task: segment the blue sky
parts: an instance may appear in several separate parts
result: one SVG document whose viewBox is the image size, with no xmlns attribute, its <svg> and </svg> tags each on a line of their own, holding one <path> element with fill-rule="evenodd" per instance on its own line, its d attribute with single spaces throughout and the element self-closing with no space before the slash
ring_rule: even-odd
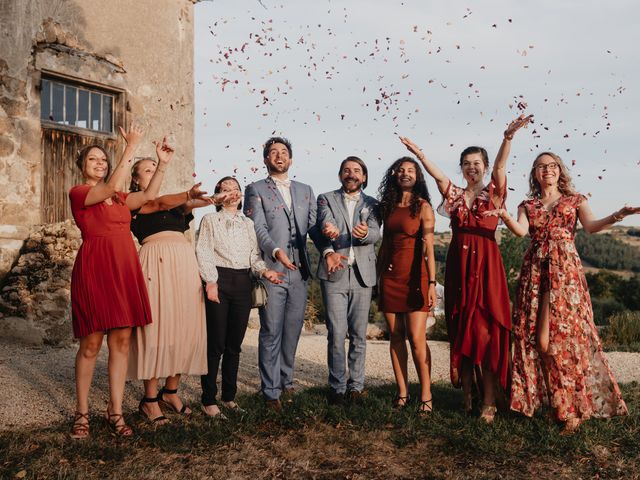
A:
<svg viewBox="0 0 640 480">
<path fill-rule="evenodd" d="M 526 193 L 527 175 L 536 153 L 547 149 L 559 153 L 570 167 L 577 188 L 588 196 L 596 216 L 607 215 L 627 202 L 639 204 L 640 154 L 634 143 L 638 130 L 634 115 L 640 108 L 637 19 L 640 15 L 640 6 L 631 1 L 567 1 L 512 2 L 504 1 L 434 2 L 415 1 L 239 1 L 215 0 L 195 5 L 196 175 L 210 189 L 224 175 L 235 174 L 243 185 L 266 176 L 260 147 L 271 134 L 287 136 L 294 144 L 291 177 L 312 185 L 316 194 L 338 188 L 337 169 L 341 159 L 354 154 L 366 160 L 370 171 L 368 194 L 374 195 L 385 168 L 406 152 L 396 135 L 410 136 L 455 182 L 463 183 L 458 167 L 459 152 L 469 145 L 482 145 L 495 157 L 505 125 L 521 112 L 535 115 L 535 124 L 517 134 L 509 163 L 509 209 L 513 212 Z M 434 181 L 427 180 L 435 205 L 440 201 Z M 447 230 L 447 219 L 438 217 L 437 230 Z M 623 224 L 640 225 L 640 216 L 627 218 Z"/>
</svg>

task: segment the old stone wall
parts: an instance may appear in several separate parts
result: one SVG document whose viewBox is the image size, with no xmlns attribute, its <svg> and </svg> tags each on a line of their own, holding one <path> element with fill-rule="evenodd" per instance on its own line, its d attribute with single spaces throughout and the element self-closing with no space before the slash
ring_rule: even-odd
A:
<svg viewBox="0 0 640 480">
<path fill-rule="evenodd" d="M 163 192 L 178 191 L 187 188 L 192 182 L 194 144 L 193 139 L 193 2 L 189 0 L 0 0 L 0 190 L 0 281 L 16 260 L 21 243 L 33 226 L 41 223 L 42 169 L 40 106 L 40 84 L 42 73 L 86 81 L 123 92 L 126 106 L 123 121 L 137 120 L 147 129 L 147 138 L 138 155 L 154 156 L 153 140 L 169 133 L 177 147 L 176 157 L 165 178 Z M 118 140 L 118 150 L 123 146 Z"/>
<path fill-rule="evenodd" d="M 71 339 L 69 307 L 69 279 L 74 256 L 80 240 L 72 221 L 43 226 L 43 173 L 53 176 L 58 172 L 43 172 L 43 126 L 40 120 L 40 89 L 43 75 L 82 82 L 118 93 L 122 105 L 117 123 L 140 122 L 147 132 L 144 144 L 138 151 L 138 156 L 155 156 L 152 141 L 169 135 L 178 149 L 165 177 L 162 193 L 186 190 L 193 182 L 194 160 L 193 111 L 193 0 L 0 0 L 0 327 L 2 334 L 32 342 L 60 343 Z M 115 135 L 109 134 L 119 153 L 124 143 Z M 65 138 L 65 126 L 56 125 L 61 138 Z"/>
<path fill-rule="evenodd" d="M 55 345 L 69 343 L 72 339 L 70 316 L 70 278 L 76 254 L 81 242 L 80 232 L 71 221 L 35 227 L 26 240 L 18 261 L 5 280 L 5 284 L 0 292 L 0 323 L 3 337 L 36 344 L 46 343 Z"/>
</svg>

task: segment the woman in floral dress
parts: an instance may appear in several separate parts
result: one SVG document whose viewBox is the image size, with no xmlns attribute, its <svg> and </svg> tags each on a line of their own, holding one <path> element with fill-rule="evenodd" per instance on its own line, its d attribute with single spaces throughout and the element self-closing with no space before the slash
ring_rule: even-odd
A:
<svg viewBox="0 0 640 480">
<path fill-rule="evenodd" d="M 493 167 L 490 182 L 485 185 L 484 178 L 489 169 L 489 162 L 486 150 L 480 147 L 467 147 L 460 156 L 460 167 L 466 183 L 464 188 L 456 186 L 409 138 L 399 137 L 403 144 L 417 156 L 427 171 L 436 181 L 443 198 L 442 204 L 438 208 L 439 213 L 451 219 L 452 237 L 446 261 L 445 288 L 445 314 L 450 345 L 451 359 L 450 367 L 452 384 L 463 389 L 465 412 L 471 412 L 474 372 L 478 372 L 478 382 L 482 384 L 482 402 L 481 419 L 488 423 L 493 421 L 496 411 L 497 383 L 506 391 L 508 383 L 511 321 L 507 283 L 501 256 L 495 237 L 498 219 L 484 216 L 483 212 L 501 208 L 506 198 L 506 161 L 509 155 L 512 138 L 518 129 L 528 124 L 532 117 L 520 116 L 507 127 Z"/>
<path fill-rule="evenodd" d="M 577 219 L 586 231 L 592 233 L 605 229 L 628 215 L 640 212 L 640 208 L 625 207 L 602 219 L 595 219 L 585 197 L 575 192 L 568 172 L 559 156 L 549 152 L 539 154 L 531 168 L 529 199 L 519 204 L 517 221 L 502 208 L 485 214 L 499 216 L 513 233 L 519 236 L 530 235 L 531 243 L 525 255 L 521 271 L 513 319 L 515 341 L 511 398 L 511 409 L 529 416 L 546 400 L 554 411 L 557 420 L 564 423 L 564 433 L 574 432 L 584 420 L 590 417 L 608 417 L 627 414 L 627 409 L 604 354 L 593 320 L 593 312 L 584 272 L 574 242 Z"/>
</svg>

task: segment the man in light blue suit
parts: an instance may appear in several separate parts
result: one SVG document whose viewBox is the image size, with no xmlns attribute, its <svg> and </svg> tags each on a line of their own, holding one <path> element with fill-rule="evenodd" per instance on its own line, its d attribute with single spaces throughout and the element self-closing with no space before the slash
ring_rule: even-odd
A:
<svg viewBox="0 0 640 480">
<path fill-rule="evenodd" d="M 268 294 L 267 305 L 260 308 L 259 365 L 262 392 L 268 406 L 278 412 L 281 408 L 280 397 L 283 392 L 293 392 L 294 359 L 303 324 L 307 297 L 307 283 L 312 273 L 307 248 L 307 234 L 318 246 L 323 239 L 316 225 L 316 199 L 310 186 L 289 179 L 288 171 L 292 163 L 292 148 L 288 140 L 278 137 L 272 137 L 266 143 L 262 154 L 269 174 L 268 178 L 247 185 L 245 194 L 244 213 L 253 220 L 260 250 L 268 268 L 284 273 L 283 283 L 276 285 L 265 281 Z"/>
<path fill-rule="evenodd" d="M 376 257 L 374 245 L 380 237 L 377 201 L 361 190 L 367 186 L 367 166 L 360 158 L 351 156 L 346 158 L 340 165 L 339 178 L 342 185 L 340 189 L 320 195 L 318 199 L 318 227 L 331 243 L 322 253 L 325 260 L 319 263 L 317 275 L 320 280 L 326 314 L 326 322 L 328 331 L 329 403 L 338 404 L 343 402 L 345 395 L 351 399 L 359 399 L 364 391 L 366 343 L 367 327 L 373 287 L 376 283 Z M 345 339 L 348 335 L 349 340 L 348 359 L 345 353 Z"/>
</svg>

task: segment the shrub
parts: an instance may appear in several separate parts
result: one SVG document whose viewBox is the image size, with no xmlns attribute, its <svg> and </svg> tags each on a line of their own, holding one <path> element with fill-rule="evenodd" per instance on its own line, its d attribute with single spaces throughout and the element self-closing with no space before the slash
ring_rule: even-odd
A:
<svg viewBox="0 0 640 480">
<path fill-rule="evenodd" d="M 608 320 L 612 315 L 625 310 L 625 306 L 620 302 L 614 298 L 592 297 L 592 302 L 594 317 L 594 322 L 598 325 L 607 325 Z"/>
<path fill-rule="evenodd" d="M 428 336 L 429 340 L 442 341 L 448 341 L 447 327 L 446 323 L 445 314 L 440 314 L 436 316 L 436 323 Z"/>
<path fill-rule="evenodd" d="M 615 314 L 608 318 L 609 324 L 604 331 L 603 339 L 605 347 L 625 350 L 640 351 L 640 311 L 623 311 Z"/>
</svg>

